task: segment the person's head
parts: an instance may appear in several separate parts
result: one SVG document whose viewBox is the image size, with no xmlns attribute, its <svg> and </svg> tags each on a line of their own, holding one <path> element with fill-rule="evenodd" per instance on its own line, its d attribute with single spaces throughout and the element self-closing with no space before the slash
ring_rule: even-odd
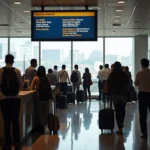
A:
<svg viewBox="0 0 150 150">
<path fill-rule="evenodd" d="M 89 68 L 85 68 L 85 73 L 89 73 Z"/>
<path fill-rule="evenodd" d="M 122 66 L 122 69 L 125 73 L 125 66 Z"/>
<path fill-rule="evenodd" d="M 109 64 L 105 64 L 105 68 L 109 69 L 107 68 L 109 68 Z"/>
<path fill-rule="evenodd" d="M 113 70 L 114 64 L 111 65 L 111 70 Z"/>
<path fill-rule="evenodd" d="M 53 70 L 52 69 L 48 69 L 48 73 L 53 73 Z"/>
<path fill-rule="evenodd" d="M 113 73 L 116 73 L 123 72 L 122 66 L 120 62 L 115 62 L 114 65 L 113 69 Z"/>
<path fill-rule="evenodd" d="M 141 64 L 142 68 L 148 68 L 149 66 L 149 60 L 145 58 L 144 57 L 141 61 Z"/>
<path fill-rule="evenodd" d="M 10 64 L 13 65 L 14 61 L 14 56 L 10 54 L 9 54 L 5 56 L 5 62 L 6 64 Z"/>
<path fill-rule="evenodd" d="M 74 68 L 77 69 L 78 69 L 78 65 L 75 65 Z"/>
<path fill-rule="evenodd" d="M 66 65 L 62 65 L 62 69 L 66 69 Z"/>
<path fill-rule="evenodd" d="M 39 78 L 47 76 L 46 75 L 46 70 L 44 66 L 39 66 L 37 71 L 37 75 Z"/>
<path fill-rule="evenodd" d="M 54 70 L 57 70 L 58 68 L 58 66 L 56 64 L 54 67 Z"/>
<path fill-rule="evenodd" d="M 127 72 L 129 72 L 129 67 L 127 65 L 125 68 L 126 73 Z"/>
<path fill-rule="evenodd" d="M 37 60 L 35 59 L 31 59 L 30 63 L 32 67 L 36 68 L 37 66 Z"/>
<path fill-rule="evenodd" d="M 101 71 L 103 69 L 103 65 L 100 65 L 99 68 Z"/>
</svg>

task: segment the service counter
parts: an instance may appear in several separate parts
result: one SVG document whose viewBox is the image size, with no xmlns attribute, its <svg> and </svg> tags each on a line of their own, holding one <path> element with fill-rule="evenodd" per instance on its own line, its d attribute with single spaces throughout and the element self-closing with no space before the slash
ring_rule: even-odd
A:
<svg viewBox="0 0 150 150">
<path fill-rule="evenodd" d="M 19 120 L 20 126 L 20 130 L 21 140 L 22 140 L 29 135 L 29 134 L 35 126 L 36 124 L 36 117 L 37 117 L 36 115 L 38 110 L 36 108 L 37 95 L 36 91 L 32 90 L 34 91 L 20 91 L 19 95 L 21 100 L 20 113 Z M 1 111 L 0 112 L 0 138 L 3 138 L 4 137 L 4 133 L 3 122 Z M 56 87 L 52 86 L 52 90 L 53 89 Z"/>
</svg>

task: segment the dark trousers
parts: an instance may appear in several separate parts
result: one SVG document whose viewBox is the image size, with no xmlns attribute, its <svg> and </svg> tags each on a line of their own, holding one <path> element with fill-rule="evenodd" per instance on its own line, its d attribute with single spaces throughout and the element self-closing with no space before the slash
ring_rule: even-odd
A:
<svg viewBox="0 0 150 150">
<path fill-rule="evenodd" d="M 125 110 L 126 104 L 116 104 L 115 106 L 114 104 L 116 115 L 116 119 L 118 127 L 119 128 L 123 128 L 124 120 L 126 111 Z"/>
<path fill-rule="evenodd" d="M 109 102 L 109 94 L 108 93 L 104 93 L 104 89 L 103 92 L 103 99 L 104 103 L 105 101 Z M 103 83 L 103 90 L 106 82 L 106 80 L 104 80 Z"/>
<path fill-rule="evenodd" d="M 65 96 L 67 93 L 67 82 L 60 82 L 60 90 Z"/>
<path fill-rule="evenodd" d="M 99 80 L 98 85 L 99 92 L 99 96 L 98 99 L 101 100 L 102 96 L 103 84 L 101 80 Z"/>
<path fill-rule="evenodd" d="M 14 145 L 18 145 L 20 142 L 20 134 L 19 121 L 20 105 L 20 101 L 21 103 L 20 99 L 14 98 L 7 98 L 9 99 L 5 99 L 1 101 L 1 110 L 3 118 L 4 124 L 4 132 L 5 140 L 5 144 L 9 146 L 10 145 L 12 144 L 11 139 L 11 125 L 12 123 L 12 127 L 13 137 Z"/>
<path fill-rule="evenodd" d="M 91 96 L 90 85 L 83 85 L 84 92 L 85 90 L 87 92 L 88 90 L 89 98 L 91 98 Z"/>
<path fill-rule="evenodd" d="M 147 116 L 148 108 L 150 112 L 150 93 L 139 92 L 138 96 L 139 98 L 139 110 L 140 124 L 142 134 L 147 134 L 147 122 L 146 124 L 147 120 Z"/>
</svg>

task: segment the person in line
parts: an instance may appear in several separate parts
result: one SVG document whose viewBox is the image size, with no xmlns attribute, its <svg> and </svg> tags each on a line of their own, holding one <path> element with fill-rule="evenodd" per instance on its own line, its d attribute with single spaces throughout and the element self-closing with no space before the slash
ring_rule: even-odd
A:
<svg viewBox="0 0 150 150">
<path fill-rule="evenodd" d="M 71 75 L 71 78 L 72 82 L 71 80 L 73 87 L 73 91 L 75 94 L 78 90 L 79 92 L 80 86 L 81 82 L 82 84 L 81 79 L 81 74 L 79 70 L 77 69 L 79 68 L 78 65 L 75 65 L 74 67 L 75 71 L 74 69 Z"/>
<path fill-rule="evenodd" d="M 52 69 L 48 69 L 48 73 L 47 76 L 50 81 L 51 85 L 56 85 L 56 84 L 58 81 L 56 75 L 53 74 L 53 70 Z"/>
<path fill-rule="evenodd" d="M 12 123 L 13 142 L 15 146 L 15 150 L 19 150 L 21 149 L 20 144 L 20 127 L 19 123 L 20 105 L 21 101 L 19 97 L 19 92 L 22 88 L 22 84 L 23 86 L 20 70 L 17 69 L 12 67 L 14 62 L 14 56 L 10 54 L 9 54 L 5 56 L 5 61 L 6 65 L 5 67 L 0 69 L 0 77 L 1 95 L 0 99 L 1 101 L 1 110 L 4 123 L 4 128 L 5 146 L 1 149 L 4 150 L 11 150 L 12 141 L 11 140 L 11 125 Z"/>
<path fill-rule="evenodd" d="M 36 69 L 35 69 L 37 66 L 37 60 L 35 59 L 31 59 L 30 64 L 32 65 L 26 69 L 25 74 L 25 80 L 29 80 L 29 87 L 31 84 L 33 79 L 36 75 Z"/>
<path fill-rule="evenodd" d="M 98 73 L 97 77 L 99 80 L 98 84 L 99 94 L 98 100 L 101 100 L 102 93 L 103 85 L 102 78 L 102 74 L 103 66 L 101 65 L 100 64 L 99 69 L 100 69 Z"/>
<path fill-rule="evenodd" d="M 50 82 L 46 76 L 46 71 L 44 66 L 40 66 L 37 71 L 37 76 L 35 76 L 30 87 L 30 90 L 37 90 L 38 97 L 37 106 L 38 106 L 37 113 L 38 115 L 37 120 L 38 118 L 37 122 L 40 124 L 38 124 L 39 128 L 39 132 L 42 134 L 44 134 L 45 130 L 45 126 L 47 123 L 47 117 L 49 113 L 50 100 L 52 100 L 53 99 L 51 86 L 50 83 Z"/>
<path fill-rule="evenodd" d="M 66 65 L 62 65 L 62 69 L 63 70 L 59 71 L 58 75 L 60 84 L 60 88 L 61 92 L 65 95 L 67 94 L 67 79 L 70 85 L 70 81 L 68 73 L 66 70 Z"/>
<path fill-rule="evenodd" d="M 105 87 L 106 82 L 110 73 L 109 64 L 105 64 L 105 66 L 104 69 L 102 70 L 101 78 L 102 78 L 102 82 L 103 82 L 103 84 Z M 107 101 L 109 101 L 109 96 L 108 93 L 105 93 L 103 92 L 103 101 L 105 102 L 105 99 L 107 95 Z M 104 90 L 103 90 L 104 91 Z"/>
<path fill-rule="evenodd" d="M 54 67 L 53 74 L 57 77 L 57 81 L 59 77 L 58 76 L 58 70 L 57 72 L 58 66 L 56 64 Z"/>
<path fill-rule="evenodd" d="M 148 108 L 150 112 L 150 69 L 148 68 L 149 66 L 149 60 L 145 58 L 141 60 L 141 62 L 142 70 L 137 73 L 136 76 L 135 82 L 135 86 L 138 86 L 139 88 L 139 92 L 138 96 L 139 100 L 139 113 L 140 123 L 141 131 L 142 133 L 141 138 L 145 139 L 149 138 L 146 136 L 148 136 L 147 129 L 147 125 L 146 120 L 147 122 L 147 118 Z"/>
<path fill-rule="evenodd" d="M 87 92 L 88 90 L 89 98 L 90 102 L 91 100 L 91 93 L 90 88 L 92 80 L 91 81 L 92 76 L 91 78 L 91 72 L 90 74 L 89 68 L 85 68 L 85 73 L 84 73 L 82 78 L 83 80 L 83 89 Z"/>
<path fill-rule="evenodd" d="M 123 132 L 122 130 L 124 126 L 124 120 L 126 111 L 125 110 L 126 105 L 128 98 L 128 89 L 129 79 L 127 75 L 122 69 L 121 63 L 119 62 L 115 62 L 114 67 L 112 72 L 109 76 L 107 82 L 108 88 L 109 86 L 109 91 L 111 94 L 115 109 L 116 115 L 116 119 L 119 130 L 118 129 L 117 134 L 123 134 Z"/>
</svg>

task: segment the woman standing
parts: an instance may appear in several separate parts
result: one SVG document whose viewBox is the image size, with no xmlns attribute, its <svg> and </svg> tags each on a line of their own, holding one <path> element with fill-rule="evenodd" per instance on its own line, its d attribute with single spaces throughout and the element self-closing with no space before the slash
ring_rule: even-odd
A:
<svg viewBox="0 0 150 150">
<path fill-rule="evenodd" d="M 37 76 L 35 76 L 32 82 L 30 89 L 33 90 L 37 90 L 38 97 L 37 106 L 38 107 L 37 110 L 37 118 L 38 126 L 37 124 L 39 132 L 42 134 L 46 131 L 45 130 L 44 128 L 47 122 L 47 117 L 49 113 L 49 109 L 50 101 L 51 100 L 53 99 L 51 85 L 50 87 L 50 82 L 46 76 L 46 71 L 44 66 L 40 66 L 37 71 Z"/>
<path fill-rule="evenodd" d="M 109 89 L 110 94 L 112 95 L 112 99 L 114 104 L 116 115 L 116 119 L 119 130 L 118 129 L 117 134 L 123 134 L 122 128 L 124 127 L 125 110 L 126 105 L 128 98 L 128 89 L 129 79 L 127 75 L 123 70 L 120 62 L 115 62 L 113 70 L 109 76 L 107 82 Z"/>
<path fill-rule="evenodd" d="M 88 68 L 85 68 L 85 73 L 84 73 L 82 78 L 83 80 L 83 89 L 87 92 L 88 90 L 89 97 L 90 102 L 91 100 L 91 95 L 90 86 L 92 83 L 91 77 L 91 73 L 90 73 Z"/>
</svg>

